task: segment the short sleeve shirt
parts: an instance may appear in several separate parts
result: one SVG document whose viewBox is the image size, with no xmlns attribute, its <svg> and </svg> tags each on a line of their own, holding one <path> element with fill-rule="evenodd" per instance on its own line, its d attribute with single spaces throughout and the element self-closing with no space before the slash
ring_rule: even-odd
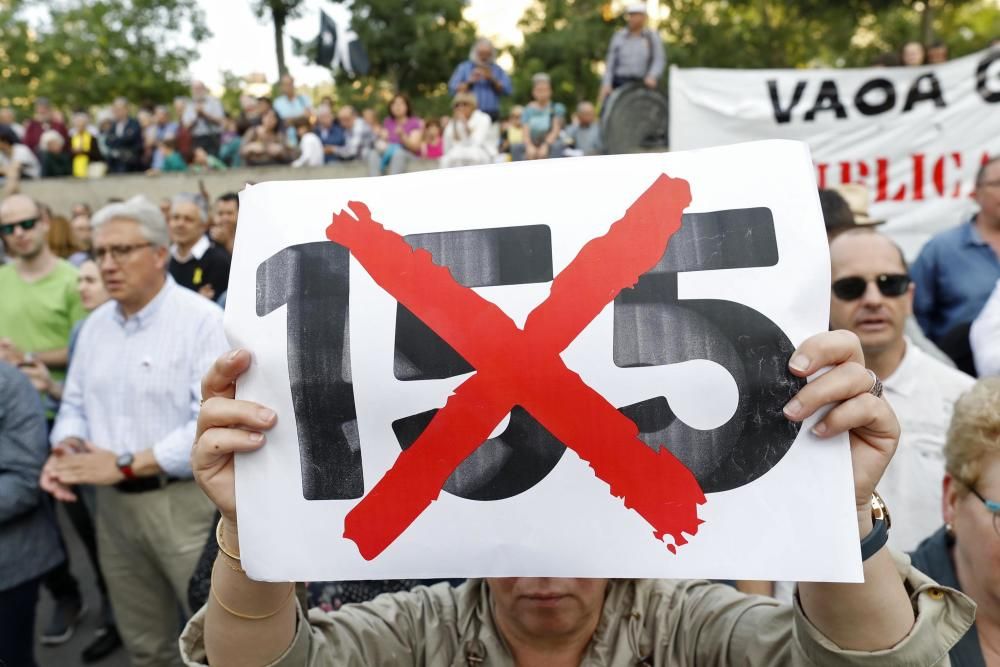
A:
<svg viewBox="0 0 1000 667">
<path fill-rule="evenodd" d="M 273 103 L 274 110 L 280 118 L 285 119 L 293 118 L 304 115 L 306 111 L 311 106 L 309 100 L 303 95 L 298 95 L 291 99 L 283 95 L 275 99 Z"/>
<path fill-rule="evenodd" d="M 22 279 L 12 264 L 0 267 L 0 337 L 10 338 L 14 344 L 24 352 L 35 352 L 59 349 L 67 347 L 73 325 L 86 316 L 77 288 L 77 270 L 65 260 L 59 260 L 56 266 L 48 275 L 34 282 L 27 282 Z M 57 379 L 62 379 L 63 373 L 52 372 Z"/>
</svg>

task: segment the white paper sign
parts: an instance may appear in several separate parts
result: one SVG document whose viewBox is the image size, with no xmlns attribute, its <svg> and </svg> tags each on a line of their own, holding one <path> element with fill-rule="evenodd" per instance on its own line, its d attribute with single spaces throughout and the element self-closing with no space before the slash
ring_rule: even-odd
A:
<svg viewBox="0 0 1000 667">
<path fill-rule="evenodd" d="M 670 140 L 675 151 L 765 139 L 793 139 L 807 141 L 814 157 L 820 188 L 856 182 L 869 186 L 872 217 L 888 221 L 885 229 L 912 258 L 931 234 L 961 222 L 975 210 L 970 195 L 978 167 L 989 156 L 1000 154 L 1000 49 L 992 49 L 934 66 L 848 69 L 744 70 L 693 68 L 671 70 Z"/>
<path fill-rule="evenodd" d="M 237 497 L 244 568 L 256 579 L 319 580 L 491 576 L 684 577 L 859 581 L 861 573 L 847 438 L 821 442 L 783 417 L 781 409 L 802 384 L 785 367 L 796 344 L 827 327 L 830 281 L 827 248 L 808 150 L 798 142 L 771 141 L 702 151 L 541 161 L 368 179 L 261 183 L 243 191 L 226 318 L 230 341 L 253 352 L 254 364 L 238 385 L 238 397 L 274 407 L 280 418 L 262 450 L 237 459 Z"/>
</svg>

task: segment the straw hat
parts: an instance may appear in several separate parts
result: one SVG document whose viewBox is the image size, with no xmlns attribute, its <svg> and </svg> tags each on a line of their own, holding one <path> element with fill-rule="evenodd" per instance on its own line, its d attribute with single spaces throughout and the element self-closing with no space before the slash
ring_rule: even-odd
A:
<svg viewBox="0 0 1000 667">
<path fill-rule="evenodd" d="M 868 188 L 865 185 L 857 183 L 849 183 L 837 186 L 834 188 L 844 199 L 848 204 L 850 209 L 854 216 L 854 224 L 858 226 L 871 226 L 883 224 L 886 221 L 873 219 L 869 214 L 870 197 Z"/>
<path fill-rule="evenodd" d="M 473 108 L 477 108 L 477 100 L 475 95 L 470 92 L 458 92 L 452 100 L 452 107 L 454 107 L 461 103 L 465 103 L 470 104 Z"/>
</svg>

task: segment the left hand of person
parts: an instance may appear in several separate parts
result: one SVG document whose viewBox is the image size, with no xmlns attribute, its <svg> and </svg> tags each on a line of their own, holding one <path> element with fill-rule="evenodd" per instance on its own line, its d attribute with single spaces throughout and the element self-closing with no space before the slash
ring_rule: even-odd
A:
<svg viewBox="0 0 1000 667">
<path fill-rule="evenodd" d="M 656 78 L 650 76 L 644 77 L 644 83 L 647 88 L 651 89 L 655 89 L 657 86 L 657 82 Z"/>
<path fill-rule="evenodd" d="M 807 339 L 794 353 L 789 363 L 790 370 L 796 376 L 807 377 L 828 366 L 829 371 L 805 385 L 784 408 L 784 414 L 792 421 L 803 421 L 828 404 L 835 405 L 813 428 L 813 432 L 819 437 L 826 439 L 845 432 L 849 433 L 859 530 L 865 535 L 871 527 L 871 496 L 891 459 L 900 438 L 900 425 L 888 401 L 870 394 L 874 381 L 864 365 L 864 357 L 858 336 L 848 331 L 833 331 L 819 334 Z"/>
<path fill-rule="evenodd" d="M 22 362 L 19 367 L 22 372 L 28 377 L 37 392 L 47 393 L 52 389 L 53 381 L 50 373 L 45 364 L 36 359 L 29 362 Z"/>
<path fill-rule="evenodd" d="M 214 300 L 216 295 L 214 289 L 211 284 L 204 284 L 198 291 L 199 294 L 209 299 L 210 300 Z"/>
<path fill-rule="evenodd" d="M 119 469 L 117 463 L 117 455 L 109 450 L 100 448 L 91 443 L 86 441 L 84 451 L 76 454 L 61 456 L 52 460 L 52 473 L 58 482 L 67 486 L 79 484 L 112 485 L 124 480 L 124 475 Z"/>
</svg>

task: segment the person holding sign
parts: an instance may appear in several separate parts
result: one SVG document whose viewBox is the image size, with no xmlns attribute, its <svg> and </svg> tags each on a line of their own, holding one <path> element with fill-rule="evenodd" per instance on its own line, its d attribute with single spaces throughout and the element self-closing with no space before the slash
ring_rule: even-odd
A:
<svg viewBox="0 0 1000 667">
<path fill-rule="evenodd" d="M 278 418 L 272 409 L 235 398 L 235 384 L 252 363 L 250 353 L 239 349 L 219 358 L 203 380 L 203 401 L 191 463 L 197 481 L 223 514 L 216 533 L 221 550 L 213 571 L 212 593 L 206 606 L 190 621 L 180 641 L 187 665 L 590 665 L 756 664 L 761 665 L 934 665 L 972 624 L 975 606 L 959 592 L 941 588 L 886 549 L 888 515 L 874 491 L 898 443 L 899 425 L 888 403 L 881 399 L 881 383 L 866 369 L 858 337 L 839 330 L 811 337 L 797 349 L 787 365 L 795 376 L 806 378 L 827 367 L 833 368 L 805 386 L 783 409 L 788 419 L 800 422 L 830 403 L 838 404 L 813 427 L 820 438 L 850 432 L 858 531 L 864 563 L 864 584 L 800 583 L 794 607 L 743 594 L 724 585 L 689 581 L 529 578 L 472 579 L 455 589 L 445 584 L 387 596 L 329 614 L 302 611 L 295 599 L 295 584 L 252 581 L 242 569 L 235 499 L 234 453 L 258 450 Z"/>
</svg>

